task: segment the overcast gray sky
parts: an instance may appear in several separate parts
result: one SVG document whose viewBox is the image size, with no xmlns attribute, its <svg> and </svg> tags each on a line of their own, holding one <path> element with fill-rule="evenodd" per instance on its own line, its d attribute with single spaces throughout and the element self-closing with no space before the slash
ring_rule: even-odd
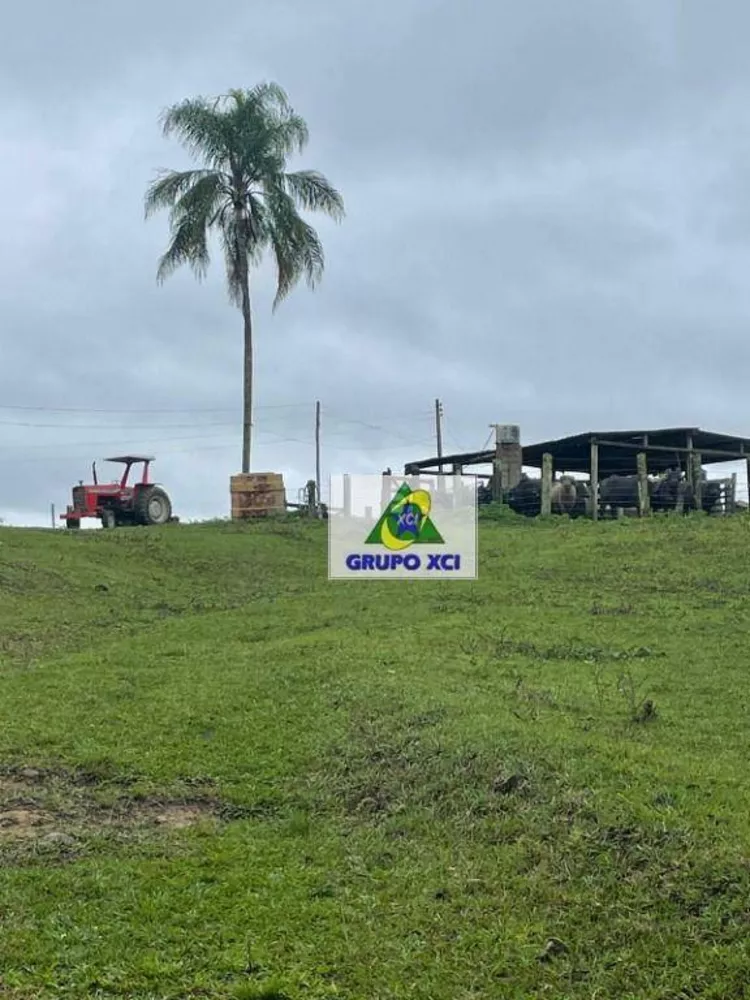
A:
<svg viewBox="0 0 750 1000">
<path fill-rule="evenodd" d="M 143 222 L 143 194 L 156 169 L 189 163 L 177 142 L 162 139 L 157 119 L 162 107 L 188 96 L 213 95 L 271 78 L 282 84 L 312 132 L 302 164 L 323 171 L 345 197 L 348 216 L 339 226 L 311 215 L 326 245 L 327 275 L 315 293 L 302 284 L 272 317 L 273 272 L 265 267 L 255 280 L 257 401 L 254 470 L 283 472 L 290 493 L 314 475 L 314 404 L 323 403 L 323 473 L 380 471 L 434 453 L 433 399 L 444 401 L 446 451 L 482 447 L 492 422 L 519 423 L 525 442 L 587 430 L 690 424 L 728 433 L 750 434 L 745 385 L 750 365 L 750 68 L 746 52 L 750 15 L 748 3 L 530 1 L 473 3 L 409 0 L 243 3 L 216 17 L 195 0 L 111 5 L 92 0 L 30 0 L 4 9 L 0 51 L 0 186 L 3 202 L 0 309 L 0 517 L 17 524 L 48 524 L 50 502 L 63 509 L 74 481 L 88 478 L 90 460 L 124 449 L 156 452 L 156 469 L 182 519 L 228 515 L 228 481 L 241 459 L 241 317 L 227 301 L 220 255 L 203 285 L 186 272 L 157 287 L 154 273 L 168 236 L 166 215 Z"/>
</svg>

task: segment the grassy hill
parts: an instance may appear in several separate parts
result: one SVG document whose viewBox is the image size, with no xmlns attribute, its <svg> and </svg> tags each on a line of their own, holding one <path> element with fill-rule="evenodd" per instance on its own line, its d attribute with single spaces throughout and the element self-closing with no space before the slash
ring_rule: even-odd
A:
<svg viewBox="0 0 750 1000">
<path fill-rule="evenodd" d="M 441 1000 L 542 997 L 683 1000 L 750 996 L 750 783 L 748 779 L 750 521 L 699 517 L 608 523 L 501 520 L 481 523 L 478 582 L 328 582 L 325 524 L 209 525 L 72 533 L 0 528 L 0 999 L 70 997 L 399 998 Z"/>
</svg>

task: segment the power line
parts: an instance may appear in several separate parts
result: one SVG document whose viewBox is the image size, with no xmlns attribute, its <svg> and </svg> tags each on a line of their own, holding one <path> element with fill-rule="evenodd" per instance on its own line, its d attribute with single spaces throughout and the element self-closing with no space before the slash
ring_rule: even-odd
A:
<svg viewBox="0 0 750 1000">
<path fill-rule="evenodd" d="M 127 425 L 97 424 L 86 423 L 68 424 L 53 423 L 53 424 L 24 421 L 0 420 L 0 425 L 44 429 L 68 430 L 81 428 L 92 429 L 104 429 L 117 430 L 145 428 L 153 427 L 153 423 L 134 423 L 128 422 Z M 208 427 L 230 427 L 236 425 L 237 421 L 226 421 L 222 422 L 205 422 L 181 424 L 162 424 L 158 429 L 178 429 Z"/>
<path fill-rule="evenodd" d="M 322 412 L 327 419 L 340 423 L 359 425 L 375 429 L 382 430 L 381 425 L 376 425 L 360 419 L 356 419 L 340 416 L 336 410 L 330 410 L 323 405 Z M 431 423 L 434 418 L 421 411 L 416 412 L 412 411 L 408 416 L 404 413 L 399 416 L 399 420 L 404 419 L 408 419 L 412 421 L 418 420 Z"/>
<path fill-rule="evenodd" d="M 206 408 L 194 407 L 153 409 L 141 407 L 120 409 L 114 408 L 66 407 L 34 406 L 12 404 L 0 404 L 0 410 L 28 411 L 49 413 L 56 412 L 81 413 L 140 414 L 169 413 L 236 413 L 238 408 Z M 293 409 L 307 408 L 309 403 L 272 404 L 253 406 L 254 411 L 264 410 Z"/>
<path fill-rule="evenodd" d="M 389 451 L 402 451 L 406 448 L 411 448 L 428 444 L 434 444 L 431 439 L 428 442 L 423 439 L 418 441 L 400 442 L 396 444 L 391 444 L 382 448 L 369 448 L 358 446 L 336 447 L 335 452 L 359 452 L 363 454 L 378 453 Z"/>
<path fill-rule="evenodd" d="M 351 419 L 347 420 L 340 419 L 336 422 L 361 426 L 368 429 L 391 435 L 402 439 L 408 444 L 414 444 L 413 440 L 408 438 L 396 431 L 391 427 L 385 427 L 381 425 L 375 425 L 364 421 Z M 326 415 L 324 410 L 324 416 Z"/>
<path fill-rule="evenodd" d="M 0 455 L 0 465 L 11 462 L 15 465 L 31 462 L 87 461 L 91 458 L 90 453 L 57 452 L 55 454 L 20 457 L 15 455 Z M 232 450 L 237 449 L 236 441 L 213 445 L 187 444 L 183 447 L 171 447 L 161 450 L 161 454 L 168 455 L 207 451 Z M 377 448 L 369 448 L 358 446 L 346 448 L 336 448 L 334 452 L 354 452 L 363 456 L 383 454 L 403 450 L 403 445 L 390 445 Z M 280 444 L 291 443 L 312 447 L 313 441 L 294 438 L 281 438 L 273 441 L 261 441 L 260 444 L 266 447 L 274 447 Z M 96 445 L 77 443 L 72 447 L 90 448 L 101 446 L 101 441 Z M 106 449 L 113 451 L 124 446 L 109 442 Z"/>
<path fill-rule="evenodd" d="M 133 446 L 132 437 L 129 443 L 123 444 L 109 440 L 87 441 L 71 441 L 65 442 L 66 446 L 77 447 L 99 448 L 103 447 L 110 448 L 125 447 L 129 448 Z M 221 434 L 209 434 L 207 435 L 186 435 L 165 438 L 153 437 L 147 439 L 154 443 L 168 443 L 174 441 L 185 441 L 226 436 Z M 37 444 L 16 443 L 0 445 L 0 449 L 12 448 L 22 450 L 53 448 L 60 446 L 53 442 L 44 442 Z"/>
</svg>

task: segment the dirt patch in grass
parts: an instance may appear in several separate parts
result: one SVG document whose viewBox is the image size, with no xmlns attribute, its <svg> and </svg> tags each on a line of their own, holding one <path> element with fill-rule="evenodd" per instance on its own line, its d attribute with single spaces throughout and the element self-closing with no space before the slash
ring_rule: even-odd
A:
<svg viewBox="0 0 750 1000">
<path fill-rule="evenodd" d="M 140 826 L 154 826 L 169 829 L 185 829 L 207 819 L 219 817 L 221 810 L 220 804 L 210 801 L 186 802 L 176 802 L 145 799 L 147 800 L 125 800 L 119 803 L 113 808 L 106 808 L 100 811 L 98 816 L 92 817 L 100 826 L 123 827 L 131 825 Z"/>
<path fill-rule="evenodd" d="M 43 810 L 32 808 L 0 808 L 0 837 L 19 837 L 38 836 L 45 826 L 49 825 L 54 819 Z"/>
<path fill-rule="evenodd" d="M 6 776 L 0 775 L 0 802 L 13 797 L 26 794 L 28 786 L 23 782 Z"/>
<path fill-rule="evenodd" d="M 0 860 L 18 860 L 25 852 L 53 848 L 69 857 L 79 855 L 86 843 L 99 836 L 118 839 L 135 837 L 159 830 L 167 831 L 184 830 L 206 821 L 219 821 L 231 817 L 231 809 L 212 796 L 198 795 L 176 798 L 158 796 L 128 795 L 119 784 L 127 786 L 129 780 L 106 779 L 96 782 L 90 772 L 67 773 L 27 768 L 6 768 L 0 775 Z"/>
</svg>

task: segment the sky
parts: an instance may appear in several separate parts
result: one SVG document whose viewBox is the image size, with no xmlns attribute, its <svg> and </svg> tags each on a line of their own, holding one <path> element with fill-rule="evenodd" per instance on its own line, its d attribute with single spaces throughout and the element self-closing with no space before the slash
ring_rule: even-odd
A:
<svg viewBox="0 0 750 1000">
<path fill-rule="evenodd" d="M 490 441 L 492 423 L 518 424 L 524 444 L 583 431 L 686 425 L 750 436 L 745 384 L 750 367 L 750 69 L 746 54 L 750 6 L 744 3 L 560 0 L 456 4 L 435 0 L 326 0 L 326 4 L 245 1 L 227 19 L 193 0 L 112 5 L 90 0 L 8 3 L 0 43 L 0 183 L 4 223 L 0 237 L 0 518 L 10 524 L 49 525 L 51 503 L 61 513 L 77 480 L 89 480 L 91 461 L 126 451 L 155 453 L 154 470 L 182 520 L 229 516 L 229 478 L 241 468 L 242 321 L 227 297 L 220 253 L 202 284 L 188 270 L 156 285 L 156 265 L 169 237 L 166 214 L 144 221 L 142 197 L 158 169 L 191 166 L 182 146 L 161 136 L 158 114 L 175 101 L 275 80 L 309 124 L 310 142 L 296 166 L 320 169 L 343 194 L 347 215 L 341 224 L 311 214 L 326 249 L 326 274 L 316 291 L 302 283 L 273 315 L 274 274 L 269 262 L 252 277 L 256 343 L 256 401 L 253 470 L 281 472 L 291 500 L 315 473 L 314 404 L 321 402 L 321 474 L 374 473 L 435 454 L 435 398 L 442 400 L 444 451 L 478 450 Z"/>
</svg>

